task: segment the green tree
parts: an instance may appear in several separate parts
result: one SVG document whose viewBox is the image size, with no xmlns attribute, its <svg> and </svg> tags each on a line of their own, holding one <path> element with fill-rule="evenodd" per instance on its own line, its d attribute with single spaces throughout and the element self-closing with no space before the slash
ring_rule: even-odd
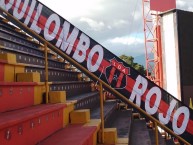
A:
<svg viewBox="0 0 193 145">
<path fill-rule="evenodd" d="M 130 56 L 122 55 L 119 57 L 124 61 L 130 65 L 138 71 L 145 75 L 146 73 L 146 71 L 143 65 L 139 64 L 134 62 L 134 57 Z"/>
</svg>

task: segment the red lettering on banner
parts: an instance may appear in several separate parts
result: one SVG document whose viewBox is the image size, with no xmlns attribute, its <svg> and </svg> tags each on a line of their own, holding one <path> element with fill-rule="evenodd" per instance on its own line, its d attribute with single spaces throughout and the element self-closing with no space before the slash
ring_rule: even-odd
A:
<svg viewBox="0 0 193 145">
<path fill-rule="evenodd" d="M 121 61 L 121 63 L 116 60 L 117 59 L 112 59 L 111 62 L 112 66 L 113 66 L 120 71 L 126 75 L 130 75 L 130 68 L 125 67 Z"/>
</svg>

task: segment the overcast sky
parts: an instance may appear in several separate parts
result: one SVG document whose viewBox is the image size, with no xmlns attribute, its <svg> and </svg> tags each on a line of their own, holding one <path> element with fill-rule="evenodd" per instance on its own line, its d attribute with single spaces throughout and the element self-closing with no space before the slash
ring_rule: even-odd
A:
<svg viewBox="0 0 193 145">
<path fill-rule="evenodd" d="M 133 56 L 135 57 L 144 54 L 144 42 L 143 31 L 142 8 L 142 0 L 45 0 L 39 0 L 46 5 L 59 14 L 78 28 L 87 34 L 112 52 L 119 56 L 123 54 Z M 189 11 L 193 11 L 193 0 L 177 0 L 177 8 Z"/>
</svg>

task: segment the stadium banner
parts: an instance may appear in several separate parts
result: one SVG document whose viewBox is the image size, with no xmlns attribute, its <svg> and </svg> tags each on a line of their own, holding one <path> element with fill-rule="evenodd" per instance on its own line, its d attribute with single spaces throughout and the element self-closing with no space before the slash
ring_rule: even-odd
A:
<svg viewBox="0 0 193 145">
<path fill-rule="evenodd" d="M 176 9 L 176 0 L 150 0 L 150 10 L 152 10 L 162 12 L 168 11 L 172 9 Z"/>
<path fill-rule="evenodd" d="M 171 95 L 149 80 L 130 66 L 123 61 L 94 40 L 64 19 L 60 16 L 38 1 L 34 0 L 0 0 L 0 7 L 6 11 L 14 17 L 20 21 L 43 38 L 55 46 L 73 59 L 104 82 L 120 93 L 132 102 L 140 107 L 149 114 L 153 116 L 163 124 L 172 130 L 187 141 L 193 144 L 193 111 Z M 12 23 L 17 24 L 17 23 L 14 19 L 10 19 Z"/>
</svg>

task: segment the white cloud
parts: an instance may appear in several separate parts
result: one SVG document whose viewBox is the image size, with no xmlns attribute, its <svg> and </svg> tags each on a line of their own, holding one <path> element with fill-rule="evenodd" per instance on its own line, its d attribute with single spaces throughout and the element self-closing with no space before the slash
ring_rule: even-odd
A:
<svg viewBox="0 0 193 145">
<path fill-rule="evenodd" d="M 189 6 L 191 7 L 188 7 L 188 11 L 193 11 L 193 6 Z"/>
<path fill-rule="evenodd" d="M 134 21 L 136 21 L 140 19 L 142 19 L 142 12 L 139 12 L 139 11 L 135 13 L 134 17 Z"/>
<path fill-rule="evenodd" d="M 124 26 L 122 25 L 127 25 L 128 23 L 128 21 L 121 19 L 119 20 L 114 21 L 113 26 L 118 28 Z"/>
<path fill-rule="evenodd" d="M 103 6 L 100 4 L 105 0 L 93 0 L 95 1 L 87 0 L 61 0 L 63 1 L 57 0 L 40 0 L 40 2 L 41 2 L 49 7 L 53 10 L 55 11 L 64 17 L 69 20 L 69 19 L 78 18 L 78 17 L 87 15 L 88 16 L 92 14 L 95 10 L 99 11 L 103 9 Z"/>
<path fill-rule="evenodd" d="M 178 0 L 176 1 L 177 5 L 177 6 L 182 7 L 184 7 L 186 4 L 187 3 L 183 0 Z"/>
<path fill-rule="evenodd" d="M 193 0 L 178 0 L 176 2 L 177 4 L 177 8 L 183 10 L 189 11 L 193 11 Z"/>
<path fill-rule="evenodd" d="M 97 31 L 101 31 L 105 26 L 104 22 L 100 21 L 99 22 L 95 21 L 92 19 L 84 17 L 83 17 L 79 20 L 82 22 L 84 22 L 88 24 L 92 30 Z"/>
<path fill-rule="evenodd" d="M 112 29 L 112 26 L 108 25 L 107 27 L 108 29 Z"/>
<path fill-rule="evenodd" d="M 113 43 L 118 43 L 126 45 L 131 45 L 135 44 L 144 43 L 144 39 L 142 38 L 138 38 L 130 36 L 125 36 L 123 37 L 118 37 L 111 39 L 107 40 L 108 42 Z"/>
</svg>

